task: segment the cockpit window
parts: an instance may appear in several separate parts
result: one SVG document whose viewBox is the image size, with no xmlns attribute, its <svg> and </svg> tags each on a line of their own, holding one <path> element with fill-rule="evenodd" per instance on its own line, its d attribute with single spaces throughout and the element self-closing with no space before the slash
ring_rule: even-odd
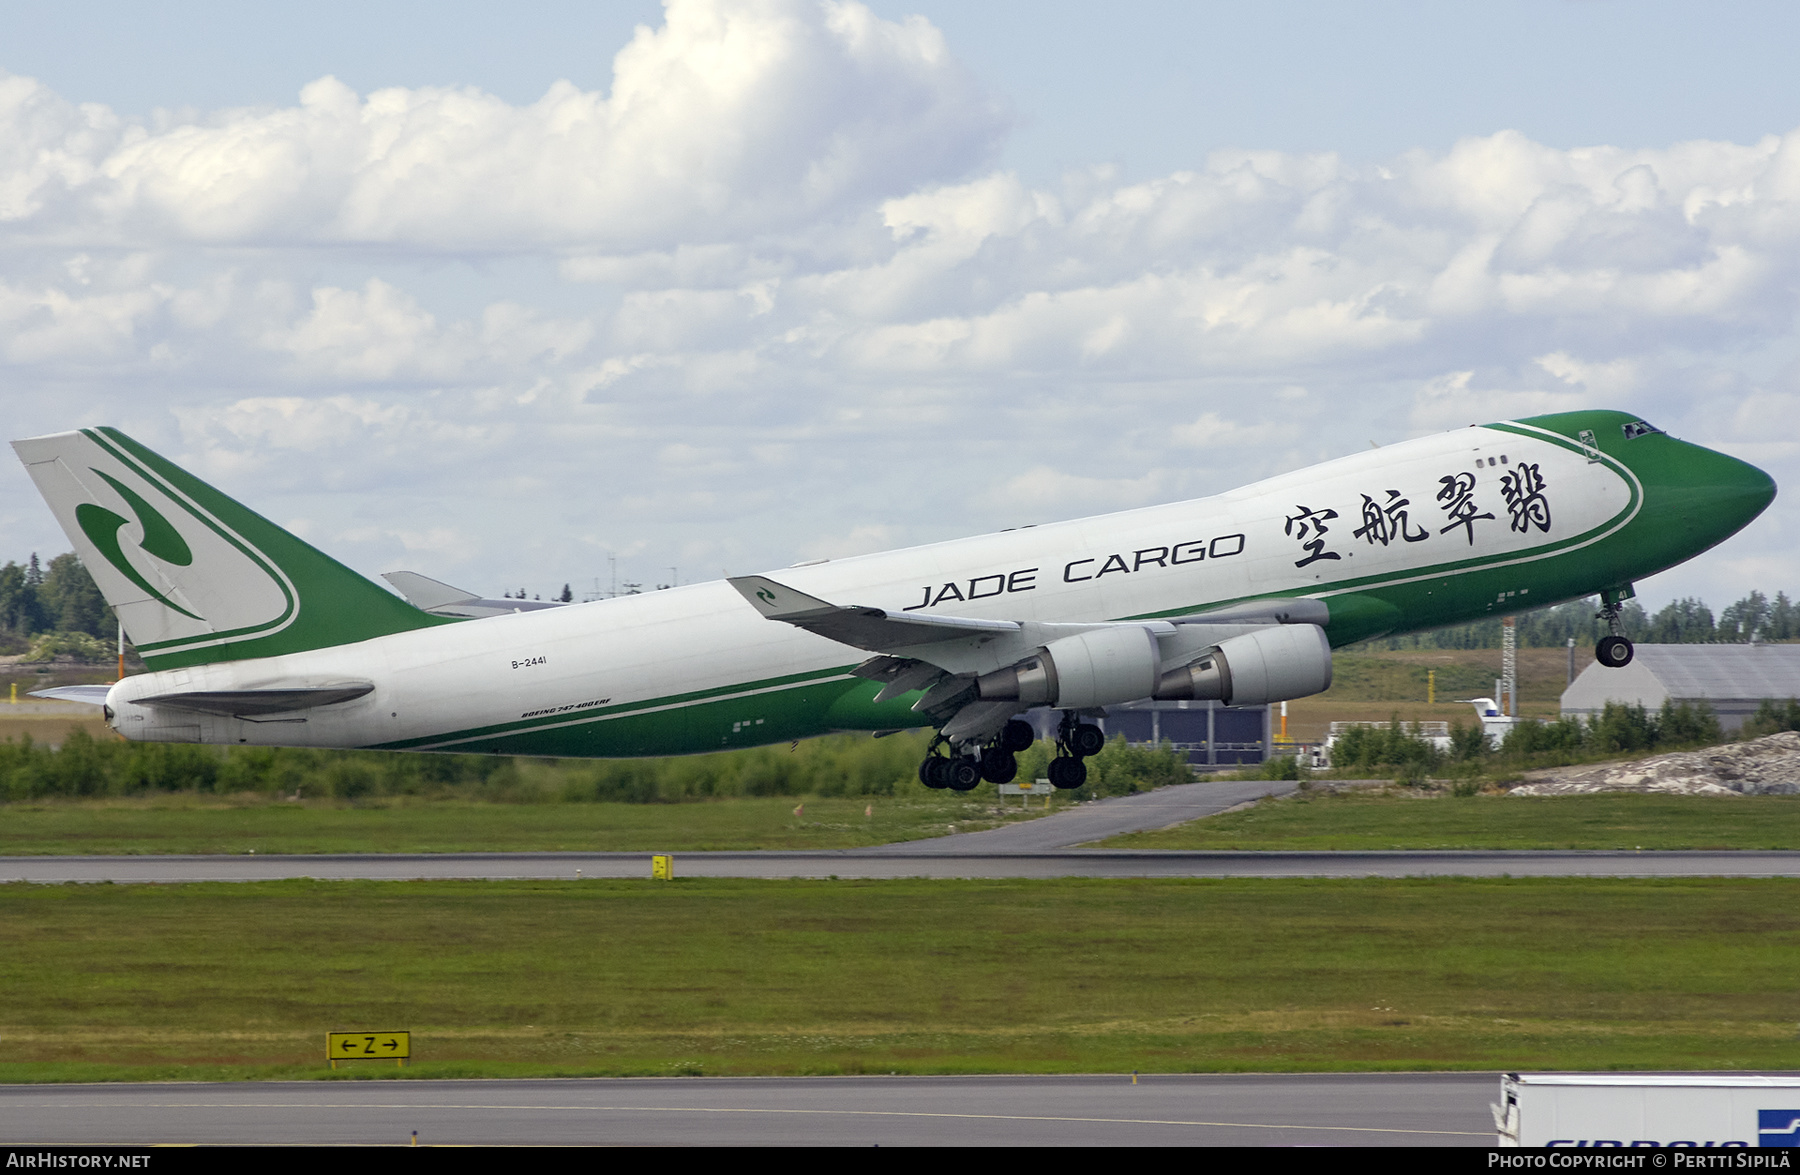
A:
<svg viewBox="0 0 1800 1175">
<path fill-rule="evenodd" d="M 1622 425 L 1625 440 L 1633 440 L 1648 434 L 1659 434 L 1663 431 L 1644 421 L 1640 420 Z"/>
</svg>

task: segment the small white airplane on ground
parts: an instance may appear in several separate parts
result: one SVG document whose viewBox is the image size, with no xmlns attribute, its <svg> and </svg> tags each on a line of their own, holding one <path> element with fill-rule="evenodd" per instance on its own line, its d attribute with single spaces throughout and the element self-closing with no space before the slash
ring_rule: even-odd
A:
<svg viewBox="0 0 1800 1175">
<path fill-rule="evenodd" d="M 1600 594 L 1613 631 L 1596 650 L 1602 664 L 1625 665 L 1632 653 L 1616 622 L 1633 581 L 1691 558 L 1744 527 L 1773 500 L 1775 484 L 1758 468 L 1671 437 L 1626 413 L 1590 411 L 1485 425 L 1394 444 L 1208 498 L 576 605 L 481 600 L 418 575 L 397 585 L 435 612 L 396 597 L 115 430 L 97 428 L 14 442 L 14 447 L 151 671 L 111 685 L 46 692 L 102 703 L 110 726 L 131 740 L 593 757 L 685 754 L 778 742 L 836 731 L 938 728 L 920 779 L 959 790 L 1010 778 L 1035 731 L 1016 716 L 1037 706 L 1062 711 L 1051 781 L 1079 787 L 1104 737 L 1086 717 L 1109 705 L 1149 698 L 1256 704 L 1308 696 L 1330 685 L 1332 647 Z"/>
</svg>

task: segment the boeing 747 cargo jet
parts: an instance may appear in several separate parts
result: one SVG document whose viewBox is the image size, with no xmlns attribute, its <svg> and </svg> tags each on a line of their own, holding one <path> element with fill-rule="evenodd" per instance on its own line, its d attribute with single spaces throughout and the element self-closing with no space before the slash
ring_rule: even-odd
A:
<svg viewBox="0 0 1800 1175">
<path fill-rule="evenodd" d="M 1476 426 L 1370 450 L 1212 497 L 576 605 L 446 616 L 423 610 L 369 581 L 114 429 L 94 428 L 14 442 L 14 447 L 150 670 L 111 685 L 48 692 L 104 704 L 107 723 L 130 740 L 592 757 L 675 755 L 773 743 L 833 732 L 936 728 L 920 779 L 957 790 L 1010 779 L 1035 730 L 1017 716 L 1039 706 L 1061 712 L 1052 782 L 1074 788 L 1105 739 L 1089 719 L 1103 707 L 1143 699 L 1212 699 L 1241 706 L 1303 697 L 1328 688 L 1334 646 L 1599 595 L 1612 632 L 1595 650 L 1603 665 L 1624 666 L 1633 654 L 1617 623 L 1633 582 L 1692 558 L 1743 528 L 1774 499 L 1773 480 L 1746 462 L 1673 438 L 1630 414 L 1592 410 Z"/>
</svg>

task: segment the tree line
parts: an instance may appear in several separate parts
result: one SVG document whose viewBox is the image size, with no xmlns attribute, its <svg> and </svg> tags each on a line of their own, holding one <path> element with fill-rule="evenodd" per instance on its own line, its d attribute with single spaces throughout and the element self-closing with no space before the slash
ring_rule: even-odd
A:
<svg viewBox="0 0 1800 1175">
<path fill-rule="evenodd" d="M 116 619 L 84 565 L 73 552 L 56 556 L 44 566 L 35 551 L 24 564 L 10 561 L 0 567 L 0 653 L 24 652 L 34 637 L 48 633 L 78 633 L 108 642 L 116 636 Z"/>
<path fill-rule="evenodd" d="M 271 798 L 355 803 L 399 797 L 514 803 L 671 803 L 758 796 L 922 796 L 928 794 L 916 775 L 928 736 L 914 731 L 880 739 L 854 735 L 831 735 L 794 744 L 661 759 L 591 760 L 124 742 L 72 728 L 59 749 L 25 738 L 0 740 L 0 802 L 136 796 L 159 793 L 258 794 Z M 1064 797 L 1078 799 L 1127 794 L 1193 779 L 1183 755 L 1171 746 L 1129 746 L 1117 737 L 1089 763 L 1089 785 Z M 1021 778 L 1040 778 L 1050 749 L 1041 741 L 1021 758 Z M 970 798 L 993 799 L 995 785 L 982 783 Z"/>
<path fill-rule="evenodd" d="M 1670 644 L 1689 643 L 1745 643 L 1753 639 L 1766 642 L 1800 640 L 1800 606 L 1779 591 L 1772 600 L 1759 591 L 1753 591 L 1715 615 L 1703 600 L 1692 596 L 1672 601 L 1652 615 L 1635 600 L 1625 602 L 1620 616 L 1624 636 L 1636 643 Z M 1608 630 L 1599 616 L 1600 602 L 1597 597 L 1515 614 L 1516 638 L 1519 647 L 1562 647 L 1572 638 L 1578 646 L 1593 646 Z M 1498 648 L 1502 644 L 1500 616 L 1474 622 L 1370 642 L 1372 647 L 1390 649 L 1463 649 Z"/>
</svg>

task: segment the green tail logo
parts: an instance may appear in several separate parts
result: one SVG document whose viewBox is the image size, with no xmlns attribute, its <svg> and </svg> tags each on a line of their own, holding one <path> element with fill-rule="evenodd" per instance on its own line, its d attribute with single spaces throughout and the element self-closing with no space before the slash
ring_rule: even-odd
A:
<svg viewBox="0 0 1800 1175">
<path fill-rule="evenodd" d="M 109 563 L 135 585 L 168 608 L 196 620 L 204 620 L 172 601 L 148 582 L 127 559 L 120 542 L 120 530 L 131 521 L 108 509 L 91 503 L 80 503 L 75 511 L 79 525 Z M 152 556 L 177 566 L 188 567 L 194 559 L 190 548 L 173 525 L 141 496 L 113 477 L 98 469 L 91 469 L 122 497 L 133 511 L 143 532 L 140 548 Z"/>
<path fill-rule="evenodd" d="M 154 670 L 275 656 L 338 646 L 460 621 L 424 613 L 114 429 L 92 428 L 12 442 L 13 446 L 148 665 Z"/>
</svg>

